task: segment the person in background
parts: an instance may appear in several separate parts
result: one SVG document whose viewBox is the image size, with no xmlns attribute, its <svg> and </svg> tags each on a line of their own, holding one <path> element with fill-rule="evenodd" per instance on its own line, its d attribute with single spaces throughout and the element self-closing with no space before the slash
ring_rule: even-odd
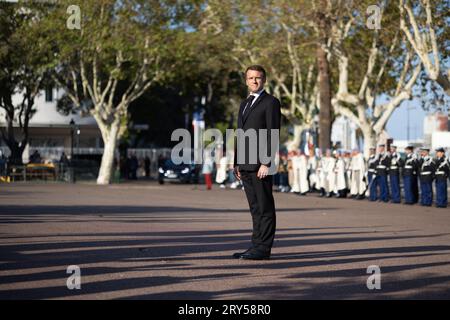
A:
<svg viewBox="0 0 450 320">
<path fill-rule="evenodd" d="M 294 174 L 292 158 L 294 155 L 294 150 L 293 152 L 292 150 L 288 152 L 287 158 L 288 166 L 287 165 L 288 173 L 288 183 L 290 187 L 290 191 L 292 191 L 292 187 L 294 182 Z"/>
<path fill-rule="evenodd" d="M 31 163 L 38 164 L 42 162 L 42 160 L 39 152 L 37 151 L 39 150 L 35 150 L 33 154 L 30 156 L 29 161 Z"/>
<path fill-rule="evenodd" d="M 133 180 L 137 180 L 137 171 L 139 167 L 139 162 L 135 154 L 133 152 L 129 160 L 129 169 L 130 179 Z"/>
<path fill-rule="evenodd" d="M 417 203 L 418 199 L 418 193 L 417 176 L 419 168 L 418 167 L 418 159 L 414 151 L 414 146 L 407 146 L 405 149 L 406 157 L 403 168 L 402 172 L 404 189 L 404 195 L 405 199 L 404 204 L 411 205 Z"/>
<path fill-rule="evenodd" d="M 292 181 L 291 188 L 290 192 L 296 194 L 296 195 L 300 194 L 300 160 L 299 153 L 296 149 L 292 151 L 291 161 L 293 176 Z"/>
<path fill-rule="evenodd" d="M 69 161 L 65 153 L 66 152 L 62 152 L 59 162 L 61 164 L 65 166 L 67 166 L 69 163 Z"/>
<path fill-rule="evenodd" d="M 319 196 L 322 197 L 325 195 L 324 186 L 324 182 L 323 163 L 323 159 L 321 150 L 319 148 L 316 150 L 317 158 L 317 162 L 316 171 L 317 181 L 316 188 L 319 192 Z"/>
<path fill-rule="evenodd" d="M 351 152 L 347 150 L 345 150 L 343 159 L 345 163 L 345 179 L 347 188 L 346 190 L 346 194 L 350 193 L 351 179 L 351 174 L 352 172 L 350 167 L 351 163 Z"/>
<path fill-rule="evenodd" d="M 432 206 L 433 197 L 432 184 L 436 168 L 436 164 L 435 163 L 429 154 L 430 149 L 424 147 L 420 149 L 421 151 L 421 157 L 419 161 L 419 177 L 420 183 L 421 199 L 420 204 L 423 206 Z"/>
<path fill-rule="evenodd" d="M 202 174 L 204 175 L 206 187 L 207 187 L 207 190 L 211 190 L 212 188 L 212 179 L 213 165 L 213 161 L 211 157 L 207 151 L 206 154 L 204 158 L 204 161 L 202 169 Z"/>
<path fill-rule="evenodd" d="M 310 190 L 312 191 L 319 190 L 318 175 L 317 171 L 318 163 L 316 155 L 314 153 L 314 149 L 311 149 L 309 158 L 308 159 L 308 174 Z"/>
<path fill-rule="evenodd" d="M 370 149 L 369 147 L 369 157 L 367 161 L 367 169 L 368 167 L 367 175 L 369 198 L 370 201 L 376 201 L 377 199 L 377 186 L 375 182 L 376 174 L 377 158 L 375 152 L 375 148 L 371 147 Z"/>
<path fill-rule="evenodd" d="M 392 203 L 401 203 L 400 178 L 400 170 L 403 166 L 403 161 L 399 153 L 397 153 L 397 147 L 393 145 L 390 148 L 390 161 L 389 174 L 389 178 L 391 193 Z"/>
<path fill-rule="evenodd" d="M 233 189 L 237 189 L 239 186 L 240 188 L 240 181 L 236 179 L 235 175 L 234 174 L 234 165 L 231 159 L 234 159 L 234 151 L 232 150 L 227 159 L 228 162 L 227 165 L 228 182 L 230 183 L 230 188 Z"/>
<path fill-rule="evenodd" d="M 145 156 L 144 161 L 144 165 L 145 177 L 148 178 L 150 177 L 150 158 L 147 156 Z"/>
<path fill-rule="evenodd" d="M 387 175 L 389 170 L 390 164 L 390 158 L 388 154 L 385 150 L 385 144 L 380 144 L 378 148 L 379 153 L 378 153 L 376 161 L 376 177 L 374 182 L 379 189 L 379 196 L 380 197 L 376 196 L 380 201 L 387 202 L 389 201 L 389 190 L 387 180 Z"/>
<path fill-rule="evenodd" d="M 222 189 L 226 188 L 225 181 L 226 183 L 227 177 L 227 159 L 226 155 L 223 155 L 223 151 L 219 150 L 217 154 L 216 171 L 216 177 L 215 181 L 219 184 Z"/>
<path fill-rule="evenodd" d="M 299 179 L 300 195 L 306 195 L 308 191 L 309 192 L 308 171 L 308 160 L 306 155 L 302 151 L 298 151 L 299 156 L 298 161 L 299 161 L 298 165 L 299 169 Z"/>
<path fill-rule="evenodd" d="M 280 156 L 278 168 L 279 180 L 279 191 L 284 193 L 285 192 L 289 192 L 288 175 L 288 164 L 287 155 L 283 153 Z"/>
<path fill-rule="evenodd" d="M 364 158 L 361 153 L 358 149 L 354 149 L 352 153 L 352 157 L 350 166 L 351 174 L 351 185 L 350 192 L 353 198 L 357 200 L 361 200 L 365 198 L 365 194 L 366 186 L 364 175 L 366 171 L 366 166 Z"/>
<path fill-rule="evenodd" d="M 347 194 L 346 173 L 345 163 L 342 151 L 337 151 L 336 154 L 336 160 L 334 170 L 335 179 L 334 192 L 338 198 L 346 198 Z"/>
<path fill-rule="evenodd" d="M 0 151 L 0 176 L 6 176 L 6 159 L 1 149 Z"/>
<path fill-rule="evenodd" d="M 329 148 L 328 150 L 327 148 L 325 156 L 323 159 L 322 169 L 323 171 L 323 178 L 324 194 L 328 197 L 332 197 L 333 195 L 335 184 L 335 176 L 334 169 L 336 161 L 335 156 L 334 158 L 332 152 Z"/>
<path fill-rule="evenodd" d="M 437 157 L 435 161 L 436 165 L 436 169 L 435 176 L 436 179 L 435 183 L 436 187 L 436 207 L 441 208 L 446 208 L 448 204 L 447 185 L 447 180 L 450 176 L 450 165 L 448 160 L 445 154 L 445 150 L 442 148 L 438 148 L 436 151 L 436 155 Z"/>
<path fill-rule="evenodd" d="M 280 154 L 278 151 L 274 160 L 276 168 L 276 171 L 274 175 L 273 176 L 273 188 L 275 192 L 279 192 L 281 187 L 280 186 L 279 170 L 280 158 Z"/>
</svg>

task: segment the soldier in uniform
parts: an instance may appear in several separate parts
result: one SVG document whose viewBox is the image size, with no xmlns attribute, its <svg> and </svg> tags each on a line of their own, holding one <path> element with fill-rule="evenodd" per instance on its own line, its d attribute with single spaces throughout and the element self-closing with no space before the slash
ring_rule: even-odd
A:
<svg viewBox="0 0 450 320">
<path fill-rule="evenodd" d="M 391 192 L 392 203 L 401 203 L 400 180 L 400 169 L 403 165 L 403 161 L 399 153 L 397 153 L 397 146 L 392 145 L 390 149 L 391 153 L 390 156 L 389 179 L 390 184 Z"/>
<path fill-rule="evenodd" d="M 446 208 L 448 204 L 447 191 L 447 180 L 450 176 L 450 165 L 448 160 L 445 154 L 445 150 L 442 148 L 437 148 L 436 153 L 437 157 L 435 161 L 436 163 L 436 170 L 435 174 L 436 182 L 435 181 L 436 189 L 436 206 L 439 208 Z"/>
<path fill-rule="evenodd" d="M 369 157 L 367 162 L 367 166 L 368 170 L 367 177 L 369 192 L 369 200 L 372 201 L 376 201 L 377 199 L 377 193 L 376 184 L 374 180 L 376 177 L 376 162 L 377 160 L 375 152 L 375 148 L 371 147 L 369 150 Z"/>
<path fill-rule="evenodd" d="M 419 172 L 420 182 L 421 200 L 420 202 L 422 206 L 431 206 L 433 197 L 432 187 L 432 183 L 436 167 L 435 163 L 429 154 L 429 148 L 421 148 L 421 157 L 419 161 Z"/>
<path fill-rule="evenodd" d="M 389 156 L 385 150 L 385 145 L 380 143 L 379 147 L 379 151 L 376 162 L 376 177 L 374 182 L 379 189 L 380 194 L 379 199 L 380 201 L 387 202 L 389 201 L 389 192 L 387 180 L 387 175 L 389 170 L 390 164 L 390 160 Z"/>
<path fill-rule="evenodd" d="M 418 189 L 417 184 L 418 162 L 417 155 L 413 152 L 415 147 L 411 146 L 407 146 L 405 149 L 406 157 L 402 172 L 404 188 L 405 204 L 409 204 L 411 205 L 417 203 L 418 199 L 418 195 L 417 193 Z"/>
</svg>

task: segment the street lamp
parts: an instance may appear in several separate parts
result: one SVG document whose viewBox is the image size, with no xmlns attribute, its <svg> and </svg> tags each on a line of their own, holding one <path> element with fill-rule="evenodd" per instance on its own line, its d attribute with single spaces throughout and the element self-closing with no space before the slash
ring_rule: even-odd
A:
<svg viewBox="0 0 450 320">
<path fill-rule="evenodd" d="M 74 141 L 74 134 L 76 127 L 76 125 L 73 119 L 71 119 L 70 124 L 71 140 L 71 161 L 73 161 L 73 157 Z"/>
</svg>

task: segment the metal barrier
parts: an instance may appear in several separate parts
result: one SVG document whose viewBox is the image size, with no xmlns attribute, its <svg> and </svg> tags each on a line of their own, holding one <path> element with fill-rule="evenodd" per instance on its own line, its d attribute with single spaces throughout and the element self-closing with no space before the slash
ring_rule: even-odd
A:
<svg viewBox="0 0 450 320">
<path fill-rule="evenodd" d="M 93 180 L 97 178 L 99 166 L 92 163 L 85 163 L 74 159 L 73 166 L 58 162 L 63 152 L 67 155 L 70 155 L 70 149 L 62 147 L 30 147 L 29 152 L 31 155 L 34 151 L 38 151 L 43 159 L 48 163 L 44 164 L 36 164 L 34 171 L 27 168 L 27 164 L 20 166 L 8 166 L 5 160 L 3 171 L 0 163 L 0 177 L 10 176 L 12 181 L 28 181 L 33 179 L 50 180 L 69 182 L 74 182 L 77 180 Z M 158 160 L 161 155 L 166 158 L 170 158 L 171 152 L 171 148 L 129 148 L 127 151 L 127 156 L 136 155 L 140 163 L 138 176 L 141 177 L 145 176 L 144 165 L 144 160 L 146 156 L 150 159 L 150 177 L 154 179 L 158 178 Z M 74 155 L 96 154 L 101 155 L 103 152 L 103 148 L 74 148 Z M 44 169 L 38 169 L 39 166 L 49 167 L 54 166 L 54 178 Z M 120 169 L 116 168 L 113 173 L 113 181 L 119 181 L 118 173 Z M 0 148 L 5 156 L 9 155 L 9 149 L 2 146 Z M 120 162 L 119 153 L 116 149 L 116 163 L 119 168 Z"/>
</svg>

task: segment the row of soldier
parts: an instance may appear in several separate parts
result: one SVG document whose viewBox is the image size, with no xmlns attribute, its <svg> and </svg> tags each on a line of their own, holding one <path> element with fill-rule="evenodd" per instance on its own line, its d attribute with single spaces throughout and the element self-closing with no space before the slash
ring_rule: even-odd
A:
<svg viewBox="0 0 450 320">
<path fill-rule="evenodd" d="M 433 181 L 435 181 L 436 198 L 435 202 L 437 207 L 447 208 L 447 180 L 450 176 L 450 165 L 443 148 L 436 149 L 436 158 L 431 158 L 429 148 L 420 148 L 420 155 L 416 155 L 412 146 L 405 148 L 406 157 L 402 157 L 397 151 L 396 146 L 391 146 L 389 152 L 384 145 L 379 145 L 378 150 L 371 148 L 367 162 L 362 153 L 356 149 L 351 152 L 327 150 L 324 156 L 318 155 L 308 156 L 300 151 L 292 151 L 287 154 L 280 154 L 278 172 L 275 178 L 275 183 L 278 187 L 278 191 L 285 192 L 289 191 L 300 195 L 304 195 L 312 191 L 319 191 L 321 197 L 332 197 L 345 198 L 350 194 L 353 199 L 361 200 L 367 197 L 372 201 L 379 201 L 397 203 L 401 203 L 401 179 L 403 182 L 404 204 L 414 204 L 419 202 L 419 184 L 420 186 L 420 204 L 424 206 L 431 206 L 433 202 Z"/>
</svg>

